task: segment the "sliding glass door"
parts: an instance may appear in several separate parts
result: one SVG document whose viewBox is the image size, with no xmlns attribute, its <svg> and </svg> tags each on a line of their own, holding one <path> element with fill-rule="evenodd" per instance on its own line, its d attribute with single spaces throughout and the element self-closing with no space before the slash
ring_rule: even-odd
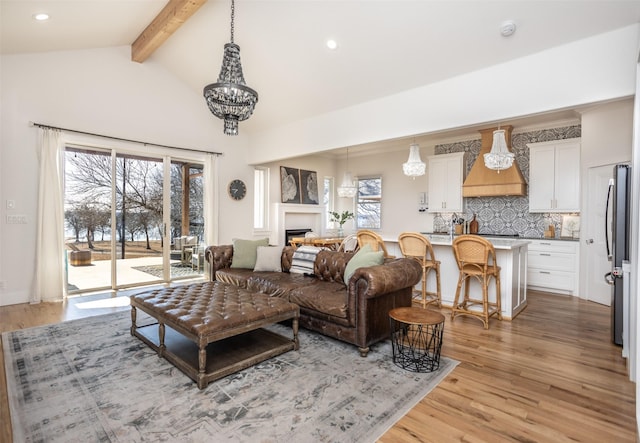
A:
<svg viewBox="0 0 640 443">
<path fill-rule="evenodd" d="M 111 152 L 68 148 L 65 153 L 65 238 L 68 292 L 72 293 L 93 288 L 110 288 L 112 284 L 111 274 L 112 262 L 111 228 L 112 208 L 112 185 L 113 177 Z"/>
<path fill-rule="evenodd" d="M 157 157 L 128 154 L 107 150 L 67 147 L 65 163 L 65 202 L 68 293 L 120 288 L 165 282 L 175 279 L 200 277 L 204 272 L 202 173 L 202 164 L 177 160 L 167 156 Z"/>
<path fill-rule="evenodd" d="M 171 193 L 170 200 L 171 214 L 170 218 L 171 260 L 170 273 L 172 279 L 190 277 L 204 274 L 204 230 L 203 165 L 174 160 L 172 160 L 170 170 Z"/>
<path fill-rule="evenodd" d="M 115 160 L 115 181 L 113 185 L 115 192 L 115 234 L 111 239 L 115 247 L 116 269 L 116 286 L 121 287 L 147 283 L 158 283 L 163 281 L 163 183 L 164 179 L 163 166 L 163 159 L 134 157 L 117 153 Z"/>
</svg>

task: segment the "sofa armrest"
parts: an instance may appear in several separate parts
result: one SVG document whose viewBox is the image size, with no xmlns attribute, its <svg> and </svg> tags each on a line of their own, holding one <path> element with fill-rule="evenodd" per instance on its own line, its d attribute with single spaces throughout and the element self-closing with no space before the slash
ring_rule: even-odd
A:
<svg viewBox="0 0 640 443">
<path fill-rule="evenodd" d="M 358 268 L 349 281 L 349 295 L 357 294 L 366 298 L 371 298 L 381 295 L 397 291 L 404 288 L 415 286 L 422 278 L 422 268 L 416 260 L 404 258 L 400 258 L 387 261 L 383 264 L 369 267 Z"/>
<path fill-rule="evenodd" d="M 215 276 L 218 269 L 228 268 L 231 266 L 233 254 L 233 245 L 222 245 L 218 246 L 210 246 L 205 249 L 205 258 L 209 275 L 210 281 L 215 281 L 216 277 Z"/>
</svg>

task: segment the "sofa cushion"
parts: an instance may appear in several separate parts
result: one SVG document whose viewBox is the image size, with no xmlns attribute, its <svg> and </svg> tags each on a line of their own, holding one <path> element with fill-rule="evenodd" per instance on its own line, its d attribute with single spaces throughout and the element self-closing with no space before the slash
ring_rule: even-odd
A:
<svg viewBox="0 0 640 443">
<path fill-rule="evenodd" d="M 233 255 L 232 262 L 230 267 L 233 268 L 253 269 L 255 267 L 257 256 L 257 246 L 268 246 L 268 238 L 257 240 L 253 240 L 233 239 Z"/>
<path fill-rule="evenodd" d="M 239 269 L 223 268 L 216 271 L 215 275 L 215 279 L 222 282 L 243 288 L 246 288 L 248 279 L 253 275 L 253 269 Z"/>
<path fill-rule="evenodd" d="M 258 272 L 254 272 L 248 279 L 246 283 L 246 288 L 251 291 L 258 292 L 272 296 L 282 297 L 288 299 L 291 291 L 297 288 L 312 284 L 317 280 L 313 277 L 302 274 L 288 273 Z"/>
<path fill-rule="evenodd" d="M 257 256 L 254 271 L 261 271 L 282 272 L 282 248 L 273 246 L 257 246 Z"/>
<path fill-rule="evenodd" d="M 366 244 L 356 253 L 346 265 L 344 273 L 344 281 L 347 286 L 351 277 L 357 268 L 381 265 L 384 261 L 384 251 L 372 251 L 371 245 Z"/>
<path fill-rule="evenodd" d="M 303 310 L 303 308 L 340 318 L 347 318 L 348 308 L 348 294 L 347 289 L 344 284 L 336 282 L 322 281 L 317 279 L 313 279 L 315 283 L 294 289 L 290 292 L 289 301 L 298 304 Z"/>
</svg>

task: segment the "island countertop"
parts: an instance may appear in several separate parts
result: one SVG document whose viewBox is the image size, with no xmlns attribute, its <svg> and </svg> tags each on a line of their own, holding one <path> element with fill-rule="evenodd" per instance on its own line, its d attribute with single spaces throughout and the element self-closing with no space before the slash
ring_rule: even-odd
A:
<svg viewBox="0 0 640 443">
<path fill-rule="evenodd" d="M 517 238 L 494 237 L 488 236 L 481 236 L 491 242 L 496 250 L 501 249 L 501 250 L 508 249 L 518 249 L 530 243 L 528 240 Z M 423 232 L 422 235 L 429 239 L 432 245 L 451 246 L 452 242 L 452 238 L 451 235 L 426 233 Z M 453 238 L 458 237 L 455 234 Z"/>
</svg>

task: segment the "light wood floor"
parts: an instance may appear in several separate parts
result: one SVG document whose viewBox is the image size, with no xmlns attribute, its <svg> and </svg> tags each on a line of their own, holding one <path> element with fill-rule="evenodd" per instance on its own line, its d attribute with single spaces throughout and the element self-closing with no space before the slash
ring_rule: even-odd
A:
<svg viewBox="0 0 640 443">
<path fill-rule="evenodd" d="M 452 373 L 380 439 L 384 443 L 407 442 L 515 442 L 633 442 L 637 440 L 635 418 L 635 385 L 627 380 L 625 361 L 620 356 L 621 349 L 610 343 L 610 308 L 573 298 L 529 291 L 529 307 L 512 322 L 492 320 L 490 329 L 485 331 L 479 319 L 460 317 L 451 323 L 446 310 L 442 311 L 446 318 L 443 354 L 461 362 Z M 0 307 L 0 332 L 52 323 L 130 308 L 125 306 L 109 307 L 95 296 L 70 299 L 64 303 L 49 303 Z M 0 351 L 0 442 L 12 442 L 6 390 L 3 353 Z"/>
</svg>

